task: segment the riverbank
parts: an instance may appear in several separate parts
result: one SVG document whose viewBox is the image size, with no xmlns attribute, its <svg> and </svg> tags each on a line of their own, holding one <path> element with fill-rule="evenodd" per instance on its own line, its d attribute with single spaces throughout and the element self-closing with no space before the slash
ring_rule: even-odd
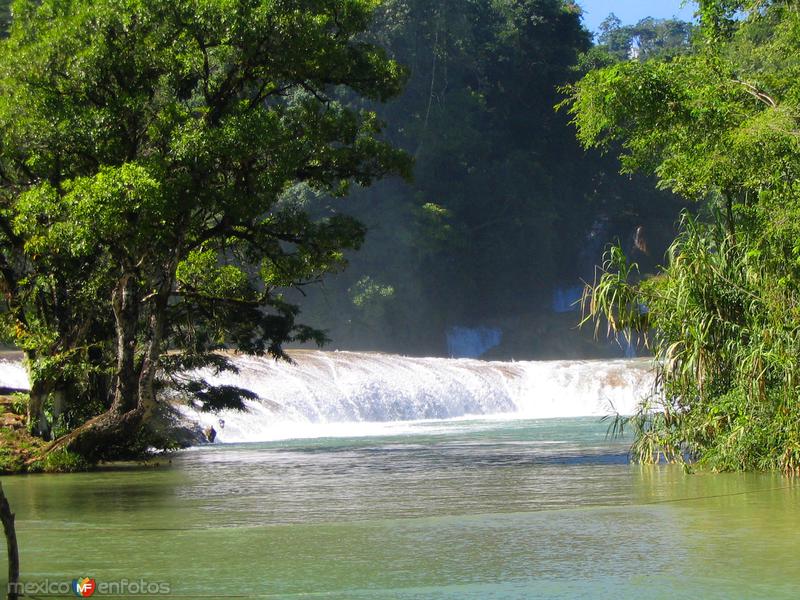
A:
<svg viewBox="0 0 800 600">
<path fill-rule="evenodd" d="M 200 425 L 186 421 L 175 408 L 170 405 L 163 407 L 150 430 L 151 446 L 144 449 L 140 456 L 132 456 L 127 460 L 93 464 L 86 461 L 78 455 L 65 450 L 47 453 L 50 442 L 29 434 L 26 425 L 26 398 L 24 394 L 0 395 L 0 475 L 12 475 L 34 473 L 70 473 L 109 468 L 128 468 L 132 466 L 159 466 L 159 458 L 164 452 L 177 450 L 207 443 Z"/>
<path fill-rule="evenodd" d="M 0 396 L 0 474 L 4 475 L 18 473 L 30 472 L 31 468 L 35 466 L 35 470 L 41 470 L 38 459 L 46 446 L 46 442 L 29 434 L 25 426 L 24 400 L 16 396 Z"/>
<path fill-rule="evenodd" d="M 30 434 L 27 429 L 25 412 L 26 398 L 22 393 L 13 395 L 0 395 L 0 475 L 17 475 L 35 473 L 71 473 L 92 470 L 100 466 L 86 461 L 78 455 L 65 450 L 47 453 L 50 442 Z"/>
</svg>

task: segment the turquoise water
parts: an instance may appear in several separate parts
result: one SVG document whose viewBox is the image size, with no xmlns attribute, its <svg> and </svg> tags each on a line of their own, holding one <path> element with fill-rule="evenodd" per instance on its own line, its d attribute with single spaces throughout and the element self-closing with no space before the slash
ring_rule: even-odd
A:
<svg viewBox="0 0 800 600">
<path fill-rule="evenodd" d="M 125 579 L 167 584 L 172 597 L 335 598 L 381 599 L 598 598 L 800 598 L 800 485 L 775 474 L 686 474 L 674 467 L 641 467 L 628 464 L 625 441 L 605 439 L 606 425 L 593 418 L 533 421 L 465 420 L 403 424 L 395 435 L 389 427 L 381 437 L 321 439 L 197 448 L 162 460 L 160 466 L 84 474 L 3 478 L 3 485 L 17 513 L 23 580 L 65 582 L 84 575 L 108 583 Z"/>
</svg>

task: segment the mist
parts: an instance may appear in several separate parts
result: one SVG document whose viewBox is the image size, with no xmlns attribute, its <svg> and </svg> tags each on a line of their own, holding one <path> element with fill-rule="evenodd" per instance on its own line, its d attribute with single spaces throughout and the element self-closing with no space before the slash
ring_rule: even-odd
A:
<svg viewBox="0 0 800 600">
<path fill-rule="evenodd" d="M 580 148 L 566 112 L 554 108 L 564 97 L 563 89 L 593 65 L 616 60 L 640 60 L 657 53 L 678 52 L 687 47 L 691 26 L 681 22 L 648 19 L 628 28 L 612 18 L 606 21 L 597 40 L 582 25 L 579 9 L 565 2 L 429 2 L 415 0 L 388 2 L 381 10 L 370 36 L 410 71 L 404 94 L 387 105 L 370 105 L 386 123 L 386 138 L 415 157 L 414 181 L 388 180 L 343 199 L 318 197 L 308 190 L 295 191 L 296 199 L 324 214 L 344 212 L 360 219 L 369 229 L 364 247 L 350 255 L 348 269 L 297 296 L 307 323 L 327 330 L 331 349 L 370 350 L 411 355 L 524 359 L 630 356 L 637 351 L 606 339 L 595 340 L 591 331 L 578 331 L 579 301 L 584 282 L 590 282 L 608 244 L 617 240 L 646 274 L 654 272 L 675 232 L 675 221 L 685 202 L 669 193 L 658 191 L 650 178 L 622 176 L 616 158 Z"/>
</svg>

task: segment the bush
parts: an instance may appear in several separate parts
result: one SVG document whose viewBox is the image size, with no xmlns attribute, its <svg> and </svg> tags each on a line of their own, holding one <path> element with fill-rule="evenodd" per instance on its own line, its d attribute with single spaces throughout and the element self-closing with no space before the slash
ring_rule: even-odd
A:
<svg viewBox="0 0 800 600">
<path fill-rule="evenodd" d="M 83 471 L 89 470 L 92 465 L 79 455 L 64 449 L 60 449 L 46 454 L 36 465 L 37 469 L 49 473 L 61 473 Z"/>
<path fill-rule="evenodd" d="M 724 227 L 717 218 L 708 224 L 685 214 L 680 234 L 669 250 L 667 264 L 657 277 L 636 281 L 637 271 L 617 246 L 608 252 L 599 279 L 584 294 L 584 321 L 594 319 L 598 324 L 604 320 L 614 336 L 633 331 L 654 352 L 657 387 L 652 397 L 642 402 L 638 414 L 624 423 L 635 431 L 633 458 L 645 462 L 693 460 L 715 470 L 779 469 L 797 472 L 800 462 L 800 278 L 797 239 L 765 212 L 742 209 L 735 232 Z M 788 255 L 794 260 L 775 260 Z"/>
</svg>

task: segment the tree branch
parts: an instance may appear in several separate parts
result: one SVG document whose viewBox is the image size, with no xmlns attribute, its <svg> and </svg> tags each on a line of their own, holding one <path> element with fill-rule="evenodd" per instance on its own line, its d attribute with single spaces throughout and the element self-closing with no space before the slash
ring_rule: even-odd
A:
<svg viewBox="0 0 800 600">
<path fill-rule="evenodd" d="M 18 547 L 15 528 L 14 517 L 9 504 L 5 496 L 2 487 L 0 483 L 0 520 L 2 522 L 6 539 L 8 562 L 8 600 L 17 600 L 19 596 L 18 594 L 19 574 L 19 558 Z"/>
<path fill-rule="evenodd" d="M 773 98 L 753 84 L 734 78 L 732 81 L 744 87 L 747 92 L 759 101 L 772 108 L 776 108 L 779 104 Z"/>
</svg>

